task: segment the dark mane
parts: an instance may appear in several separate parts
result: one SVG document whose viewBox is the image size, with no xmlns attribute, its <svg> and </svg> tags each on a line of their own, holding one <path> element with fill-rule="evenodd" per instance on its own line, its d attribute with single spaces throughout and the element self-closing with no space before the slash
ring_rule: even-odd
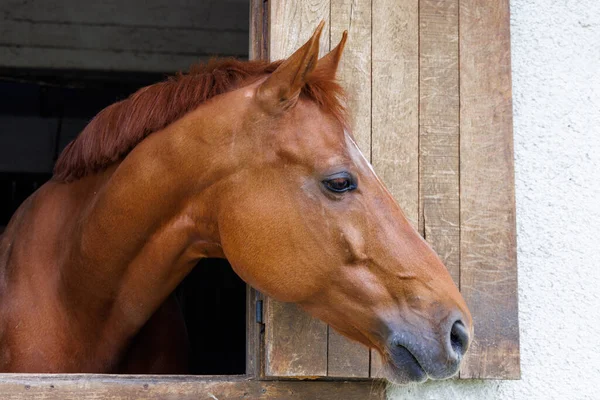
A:
<svg viewBox="0 0 600 400">
<path fill-rule="evenodd" d="M 122 159 L 139 143 L 150 134 L 164 128 L 194 109 L 206 100 L 234 89 L 251 78 L 271 73 L 280 65 L 281 61 L 271 63 L 263 61 L 252 61 L 246 62 L 233 59 L 220 59 L 192 67 L 189 73 L 176 75 L 163 82 L 142 88 L 128 98 L 109 106 L 96 115 L 78 136 L 62 152 L 54 168 L 54 180 L 68 182 L 102 170 L 112 164 Z M 345 124 L 345 111 L 342 103 L 343 91 L 340 86 L 325 75 L 315 71 L 309 77 L 302 94 L 319 104 L 324 111 L 332 114 Z"/>
</svg>

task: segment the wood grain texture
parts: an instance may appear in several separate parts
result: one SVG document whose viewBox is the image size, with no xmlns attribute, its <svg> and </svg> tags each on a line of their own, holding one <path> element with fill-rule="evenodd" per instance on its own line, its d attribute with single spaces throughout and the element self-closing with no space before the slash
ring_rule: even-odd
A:
<svg viewBox="0 0 600 400">
<path fill-rule="evenodd" d="M 398 2 L 393 0 L 372 0 L 372 148 L 371 161 L 375 170 L 398 202 L 413 225 L 418 227 L 418 206 L 419 200 L 418 177 L 419 173 L 418 160 L 418 107 L 419 103 L 418 84 L 418 0 Z M 379 354 L 371 350 L 371 377 L 381 377 L 382 368 Z"/>
<path fill-rule="evenodd" d="M 370 377 L 375 378 L 385 378 L 383 362 L 381 357 L 377 351 L 371 348 L 370 353 Z"/>
<path fill-rule="evenodd" d="M 399 2 L 394 0 L 373 0 L 372 53 L 372 165 L 415 227 L 418 223 L 418 106 L 419 102 L 418 85 L 418 0 L 411 0 Z"/>
<path fill-rule="evenodd" d="M 366 157 L 370 157 L 371 147 L 371 16 L 371 0 L 331 0 L 331 47 L 337 46 L 344 31 L 348 30 L 348 39 L 337 73 L 337 77 L 348 94 L 348 107 L 351 112 L 353 133 L 359 147 Z"/>
<path fill-rule="evenodd" d="M 325 20 L 325 25 L 323 29 L 323 33 L 320 39 L 320 56 L 326 54 L 330 48 L 330 24 L 330 0 L 308 0 L 300 1 L 278 0 L 269 0 L 270 9 L 269 20 L 269 57 L 273 61 L 286 58 L 299 48 L 309 39 L 320 22 Z"/>
<path fill-rule="evenodd" d="M 440 257 L 450 272 L 455 283 L 459 286 L 460 272 L 460 215 L 459 182 L 459 83 L 458 40 L 458 0 L 421 0 L 419 6 L 419 177 L 419 230 Z"/>
<path fill-rule="evenodd" d="M 331 47 L 337 46 L 344 30 L 348 31 L 349 37 L 337 73 L 337 77 L 347 92 L 349 109 L 353 118 L 352 125 L 353 133 L 358 145 L 366 156 L 370 157 L 371 145 L 371 0 L 331 0 Z M 328 344 L 328 377 L 369 377 L 369 348 L 344 337 L 329 327 Z"/>
<path fill-rule="evenodd" d="M 328 342 L 327 361 L 328 365 L 327 372 L 327 376 L 332 377 L 361 378 L 365 378 L 369 377 L 370 352 L 368 348 L 361 344 L 350 340 L 333 330 L 330 326 L 328 329 Z"/>
<path fill-rule="evenodd" d="M 383 399 L 385 395 L 385 386 L 366 382 L 309 382 L 287 381 L 253 381 L 243 377 L 153 376 L 82 375 L 2 375 L 0 379 L 0 396 L 3 400 L 32 399 L 57 400 L 76 400 L 95 399 L 118 400 L 143 399 L 149 400 L 168 399 L 189 400 L 242 399 L 283 399 L 298 400 L 311 399 L 334 400 L 343 399 L 348 400 Z"/>
<path fill-rule="evenodd" d="M 327 376 L 327 324 L 309 316 L 293 304 L 280 303 L 268 297 L 265 301 L 265 376 L 309 377 Z M 320 41 L 320 55 L 326 54 L 330 47 L 330 29 L 329 24 L 330 0 L 291 1 L 281 0 L 269 1 L 269 59 L 274 60 L 286 58 L 305 43 L 311 36 L 322 19 L 326 21 Z"/>
<path fill-rule="evenodd" d="M 277 302 L 269 298 L 266 302 L 265 319 L 265 375 L 280 377 L 322 377 L 327 376 L 327 325 L 321 321 L 314 318 L 297 308 L 295 304 Z"/>
<path fill-rule="evenodd" d="M 250 21 L 249 44 L 249 60 L 264 60 L 268 58 L 268 5 L 262 0 L 250 0 Z"/>
<path fill-rule="evenodd" d="M 461 0 L 460 5 L 460 117 L 461 231 L 461 289 L 473 315 L 475 328 L 474 341 L 460 371 L 463 378 L 485 378 L 516 379 L 520 377 L 518 324 L 515 214 L 510 59 L 509 0 Z"/>
</svg>

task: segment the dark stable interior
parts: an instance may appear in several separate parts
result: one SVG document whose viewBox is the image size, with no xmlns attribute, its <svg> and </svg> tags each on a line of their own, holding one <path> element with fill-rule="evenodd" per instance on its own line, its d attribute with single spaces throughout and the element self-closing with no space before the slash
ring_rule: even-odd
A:
<svg viewBox="0 0 600 400">
<path fill-rule="evenodd" d="M 81 130 L 90 119 L 103 108 L 126 97 L 141 87 L 163 79 L 162 74 L 123 74 L 97 77 L 92 74 L 62 74 L 58 77 L 50 73 L 36 72 L 33 80 L 30 76 L 7 80 L 0 80 L 0 174 L 0 234 L 19 205 L 38 188 L 51 178 L 52 167 L 61 151 Z M 222 259 L 206 259 L 201 261 L 176 290 L 181 303 L 191 344 L 190 373 L 208 375 L 244 374 L 246 355 L 246 284 L 235 274 L 227 261 Z"/>
</svg>

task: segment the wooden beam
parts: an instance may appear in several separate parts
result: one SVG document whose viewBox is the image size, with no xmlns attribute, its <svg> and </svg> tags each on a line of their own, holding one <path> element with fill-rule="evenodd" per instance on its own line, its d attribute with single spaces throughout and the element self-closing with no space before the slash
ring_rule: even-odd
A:
<svg viewBox="0 0 600 400">
<path fill-rule="evenodd" d="M 249 60 L 268 60 L 268 4 L 263 0 L 250 0 L 250 21 L 249 44 Z"/>
<path fill-rule="evenodd" d="M 149 26 L 161 28 L 178 28 L 223 30 L 234 31 L 248 31 L 248 0 L 206 0 L 200 1 L 178 0 L 146 0 L 142 3 L 135 1 L 109 0 L 98 0 L 92 4 L 75 0 L 50 0 L 37 3 L 24 0 L 7 0 L 0 3 L 0 14 L 4 20 L 18 21 L 43 22 L 59 25 L 95 25 L 132 27 Z"/>
<path fill-rule="evenodd" d="M 138 71 L 166 73 L 189 69 L 190 65 L 217 55 L 245 58 L 248 53 L 248 2 L 243 0 L 189 2 L 184 0 L 147 0 L 141 8 L 139 2 L 125 2 L 117 0 L 100 0 L 88 5 L 76 0 L 50 0 L 36 4 L 22 0 L 0 1 L 0 25 L 3 29 L 0 47 L 0 67 L 10 68 L 62 69 Z"/>
<path fill-rule="evenodd" d="M 242 56 L 248 53 L 247 41 L 248 31 L 226 31 L 202 29 L 172 28 L 168 29 L 151 26 L 132 27 L 109 25 L 92 25 L 86 26 L 40 22 L 4 20 L 3 25 L 2 44 L 22 48 L 63 49 L 123 52 L 132 52 L 140 54 L 201 55 L 209 56 L 218 54 L 238 56 Z"/>
<path fill-rule="evenodd" d="M 107 375 L 52 375 L 2 374 L 0 378 L 0 397 L 4 400 L 38 399 L 51 400 L 75 400 L 96 399 L 125 400 L 142 398 L 148 400 L 174 398 L 179 400 L 252 399 L 313 399 L 332 400 L 343 399 L 348 400 L 383 399 L 385 395 L 384 385 L 380 382 L 302 381 L 255 381 L 244 377 L 176 376 L 129 376 Z"/>
<path fill-rule="evenodd" d="M 460 287 L 474 318 L 475 334 L 473 343 L 464 361 L 460 376 L 468 378 L 518 379 L 520 375 L 519 358 L 519 344 L 515 214 L 510 57 L 509 0 L 460 0 L 460 132 L 461 260 Z"/>
</svg>

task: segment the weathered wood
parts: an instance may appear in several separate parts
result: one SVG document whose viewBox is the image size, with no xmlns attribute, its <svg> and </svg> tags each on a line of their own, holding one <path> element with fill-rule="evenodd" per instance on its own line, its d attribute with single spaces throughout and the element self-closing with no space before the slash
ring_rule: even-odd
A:
<svg viewBox="0 0 600 400">
<path fill-rule="evenodd" d="M 262 331 L 261 333 L 262 325 L 256 320 L 257 314 L 257 301 L 259 297 L 259 293 L 249 285 L 246 286 L 246 372 L 247 375 L 255 378 L 259 378 L 262 372 L 261 357 L 261 353 L 260 349 L 262 345 Z"/>
<path fill-rule="evenodd" d="M 108 399 L 112 400 L 147 399 L 209 400 L 222 399 L 232 400 L 237 399 L 341 399 L 348 400 L 383 399 L 385 395 L 384 386 L 379 383 L 366 382 L 282 381 L 253 381 L 243 377 L 165 376 L 71 375 L 0 375 L 0 398 L 7 400 L 27 399 L 62 400 Z"/>
<path fill-rule="evenodd" d="M 398 2 L 393 0 L 373 0 L 372 53 L 372 165 L 415 227 L 418 223 L 418 101 L 418 0 Z"/>
<path fill-rule="evenodd" d="M 375 378 L 385 378 L 383 362 L 381 357 L 377 351 L 371 348 L 370 353 L 370 377 Z"/>
<path fill-rule="evenodd" d="M 441 258 L 453 277 L 455 283 L 459 286 L 460 268 L 460 216 L 459 187 L 459 85 L 458 40 L 458 0 L 421 0 L 419 4 L 419 126 L 419 230 Z"/>
<path fill-rule="evenodd" d="M 515 214 L 510 59 L 509 0 L 461 0 L 460 5 L 460 135 L 461 261 L 460 287 L 474 317 L 475 331 L 474 341 L 462 367 L 461 376 L 465 378 L 495 378 L 514 379 L 520 377 L 519 356 L 519 334 L 518 325 Z"/>
<path fill-rule="evenodd" d="M 351 111 L 353 132 L 358 145 L 366 156 L 370 158 L 371 141 L 371 0 L 331 0 L 331 47 L 336 46 L 345 30 L 347 29 L 350 39 L 345 48 L 344 53 L 336 75 L 348 94 L 348 106 Z M 369 377 L 369 348 L 344 337 L 329 327 L 328 344 L 328 377 Z"/>
<path fill-rule="evenodd" d="M 36 3 L 20 0 L 8 0 L 0 3 L 0 67 L 55 69 L 67 69 L 172 72 L 188 69 L 190 65 L 215 55 L 236 56 L 245 58 L 248 53 L 248 5 L 246 1 L 206 1 L 200 2 L 153 0 L 144 3 L 133 1 L 102 0 L 90 4 L 73 0 L 53 0 Z"/>
<path fill-rule="evenodd" d="M 419 102 L 418 87 L 418 0 L 399 2 L 392 0 L 373 0 L 372 5 L 372 120 L 372 151 L 371 160 L 374 168 L 404 211 L 408 219 L 417 227 L 418 221 L 418 106 Z M 371 377 L 378 377 L 382 369 L 379 356 L 375 351 L 371 351 Z"/>
<path fill-rule="evenodd" d="M 321 321 L 310 316 L 301 310 L 294 304 L 277 302 L 269 298 L 266 302 L 265 317 L 265 376 L 320 377 L 327 376 L 327 325 Z"/>
<path fill-rule="evenodd" d="M 369 377 L 369 348 L 359 343 L 351 341 L 337 332 L 333 328 L 328 327 L 327 375 L 330 377 L 348 377 L 364 378 Z"/>
<path fill-rule="evenodd" d="M 278 0 L 270 0 L 269 27 L 269 56 L 272 61 L 282 59 L 290 55 L 308 40 L 320 22 L 325 20 L 325 25 L 320 40 L 320 56 L 326 54 L 330 48 L 330 28 L 329 24 L 330 20 L 330 0 L 310 0 L 300 1 Z"/>
<path fill-rule="evenodd" d="M 262 0 L 250 0 L 250 21 L 249 44 L 249 59 L 253 60 L 268 59 L 268 6 L 266 2 Z"/>
<path fill-rule="evenodd" d="M 327 325 L 322 322 L 307 315 L 293 304 L 279 303 L 268 297 L 265 301 L 265 376 L 294 376 L 298 377 L 315 376 L 327 376 Z M 326 54 L 330 47 L 329 22 L 330 0 L 291 1 L 275 0 L 269 2 L 269 59 L 274 60 L 282 59 L 290 55 L 310 37 L 321 20 L 327 21 L 320 42 L 320 55 Z"/>
<path fill-rule="evenodd" d="M 371 5 L 371 0 L 331 0 L 331 47 L 336 46 L 341 38 L 343 32 L 347 29 L 349 38 L 337 71 L 337 77 L 348 94 L 348 106 L 353 119 L 353 134 L 358 145 L 367 158 L 370 158 L 371 148 Z"/>
</svg>

